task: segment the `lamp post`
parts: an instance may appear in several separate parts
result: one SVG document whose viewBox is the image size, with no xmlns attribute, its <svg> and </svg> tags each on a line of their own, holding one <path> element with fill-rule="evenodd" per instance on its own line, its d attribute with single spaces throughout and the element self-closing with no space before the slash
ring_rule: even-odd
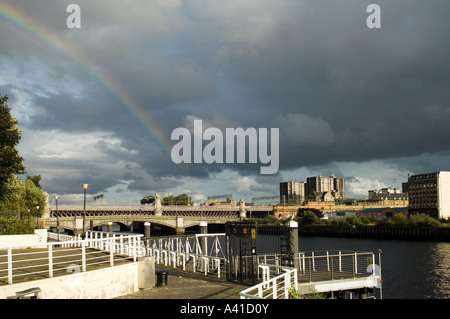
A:
<svg viewBox="0 0 450 319">
<path fill-rule="evenodd" d="M 56 209 L 57 225 L 57 241 L 61 240 L 60 239 L 60 227 L 59 220 L 58 205 L 58 201 L 59 197 L 60 196 L 56 195 L 54 197 L 56 205 Z"/>
<path fill-rule="evenodd" d="M 82 238 L 85 239 L 85 226 L 86 208 L 86 193 L 88 186 L 88 184 L 83 184 L 82 186 L 84 190 L 84 197 L 83 220 Z"/>
<path fill-rule="evenodd" d="M 38 216 L 40 206 L 38 205 L 35 206 L 36 210 L 36 225 L 38 226 L 35 226 L 39 228 L 39 216 L 38 218 L 39 214 Z"/>
</svg>

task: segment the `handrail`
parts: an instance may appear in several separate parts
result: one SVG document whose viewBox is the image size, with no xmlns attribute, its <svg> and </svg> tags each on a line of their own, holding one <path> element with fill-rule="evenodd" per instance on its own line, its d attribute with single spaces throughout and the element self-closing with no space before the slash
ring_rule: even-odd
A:
<svg viewBox="0 0 450 319">
<path fill-rule="evenodd" d="M 225 267 L 227 261 L 220 243 L 219 238 L 224 237 L 225 233 L 217 233 L 215 234 L 202 234 L 188 235 L 173 237 L 157 237 L 146 239 L 146 254 L 150 256 L 155 256 L 155 262 L 158 264 L 170 265 L 174 267 L 181 267 L 184 271 L 188 262 L 192 261 L 192 272 L 202 272 L 206 275 L 212 271 L 220 278 L 222 275 L 222 271 Z M 208 242 L 209 238 L 213 242 Z"/>
<path fill-rule="evenodd" d="M 112 236 L 106 235 L 104 237 L 94 238 L 94 232 L 88 232 L 85 240 L 77 237 L 61 242 L 54 242 L 31 244 L 19 244 L 3 246 L 0 247 L 0 280 L 4 280 L 9 284 L 13 284 L 14 278 L 19 277 L 35 276 L 37 275 L 52 278 L 57 271 L 67 274 L 74 271 L 79 272 L 85 272 L 88 266 L 98 265 L 102 263 L 109 263 L 110 266 L 114 266 L 115 262 L 121 259 L 132 257 L 135 262 L 138 256 L 144 254 L 140 245 L 140 238 L 144 235 L 140 234 L 112 234 Z M 98 253 L 99 249 L 110 253 L 99 255 Z M 6 250 L 6 254 L 1 252 Z M 65 266 L 57 268 L 62 265 Z"/>
<path fill-rule="evenodd" d="M 240 299 L 289 299 L 289 291 L 293 286 L 296 290 L 297 280 L 297 268 L 285 267 L 265 264 L 261 264 L 257 266 L 263 270 L 263 281 L 260 283 L 244 290 L 240 292 Z M 271 270 L 277 272 L 281 270 L 285 272 L 271 278 L 270 277 Z"/>
</svg>

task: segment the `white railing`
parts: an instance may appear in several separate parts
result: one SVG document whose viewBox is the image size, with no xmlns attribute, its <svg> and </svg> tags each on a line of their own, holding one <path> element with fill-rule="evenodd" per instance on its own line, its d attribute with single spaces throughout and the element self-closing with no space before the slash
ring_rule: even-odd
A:
<svg viewBox="0 0 450 319">
<path fill-rule="evenodd" d="M 375 262 L 375 255 L 371 252 L 334 251 L 313 251 L 309 252 L 304 252 L 296 254 L 294 261 L 298 270 L 299 281 L 305 282 L 333 280 L 344 277 L 351 278 L 368 276 L 367 267 Z"/>
<path fill-rule="evenodd" d="M 297 289 L 297 269 L 295 268 L 278 266 L 266 264 L 260 264 L 258 267 L 259 272 L 262 276 L 263 281 L 256 285 L 246 289 L 240 292 L 240 299 L 289 299 L 289 292 L 291 288 Z M 275 272 L 275 276 L 270 276 Z"/>
<path fill-rule="evenodd" d="M 303 252 L 294 254 L 294 268 L 280 266 L 281 262 L 281 255 L 273 254 L 261 255 L 257 256 L 258 270 L 257 275 L 259 280 L 263 281 L 256 285 L 244 290 L 240 294 L 241 298 L 271 298 L 278 299 L 289 298 L 288 292 L 291 287 L 297 289 L 297 284 L 313 282 L 317 283 L 343 279 L 349 279 L 368 278 L 367 283 L 369 285 L 373 282 L 381 281 L 381 267 L 375 264 L 375 254 L 370 252 L 330 251 L 314 251 L 312 252 Z M 381 294 L 381 287 L 374 286 L 380 289 Z M 281 270 L 286 271 L 281 274 Z"/>
<path fill-rule="evenodd" d="M 140 245 L 140 238 L 144 235 L 138 234 L 114 234 L 110 236 L 106 233 L 99 235 L 100 232 L 87 232 L 87 237 L 83 240 L 78 237 L 68 238 L 63 242 L 57 242 L 41 243 L 33 245 L 12 245 L 0 247 L 0 283 L 12 284 L 19 281 L 33 280 L 52 277 L 77 272 L 82 272 L 100 267 L 105 264 L 111 266 L 113 266 L 126 259 L 136 261 L 138 256 L 143 255 L 145 252 Z"/>
<path fill-rule="evenodd" d="M 155 256 L 155 263 L 181 268 L 186 271 L 186 266 L 191 262 L 192 272 L 201 272 L 206 275 L 213 274 L 220 278 L 223 274 L 225 270 L 226 259 L 220 242 L 220 238 L 224 240 L 225 234 L 195 234 L 197 235 L 171 237 L 151 238 L 146 240 L 146 254 L 149 256 Z"/>
</svg>

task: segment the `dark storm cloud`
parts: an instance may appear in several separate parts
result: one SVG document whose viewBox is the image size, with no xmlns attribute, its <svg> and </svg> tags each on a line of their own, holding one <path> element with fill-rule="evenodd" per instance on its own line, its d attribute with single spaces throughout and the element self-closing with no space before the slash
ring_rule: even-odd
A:
<svg viewBox="0 0 450 319">
<path fill-rule="evenodd" d="M 25 76 L 38 73 L 26 68 L 28 61 L 40 61 L 47 68 L 43 78 L 21 88 L 27 91 L 34 108 L 28 117 L 27 127 L 37 131 L 52 129 L 66 133 L 111 132 L 123 149 L 110 149 L 108 145 L 98 144 L 98 151 L 116 162 L 127 161 L 134 167 L 101 178 L 103 187 L 109 187 L 126 176 L 133 190 L 174 186 L 171 177 L 194 176 L 203 177 L 230 168 L 244 175 L 258 175 L 260 165 L 220 165 L 194 164 L 178 166 L 171 162 L 167 154 L 109 90 L 79 67 L 78 58 L 83 66 L 111 80 L 136 101 L 141 110 L 160 124 L 167 140 L 175 127 L 184 127 L 192 118 L 202 119 L 212 127 L 233 127 L 280 128 L 280 170 L 306 167 L 316 170 L 340 162 L 403 158 L 425 153 L 434 154 L 448 150 L 450 110 L 450 60 L 450 42 L 448 38 L 450 6 L 447 0 L 359 1 L 241 1 L 128 1 L 80 1 L 82 12 L 82 28 L 76 31 L 65 28 L 65 8 L 69 2 L 39 1 L 40 5 L 26 1 L 9 2 L 30 15 L 66 44 L 68 54 L 61 54 L 9 28 L 0 29 L 2 44 L 0 55 L 11 66 L 21 66 Z M 381 29 L 371 30 L 366 27 L 367 7 L 371 2 L 381 5 Z"/>
<path fill-rule="evenodd" d="M 361 6 L 344 7 L 337 4 L 326 6 L 321 2 L 313 5 L 309 23 L 314 23 L 318 30 L 307 26 L 306 22 L 299 24 L 294 36 L 282 32 L 270 39 L 275 45 L 265 44 L 264 50 L 259 50 L 254 59 L 233 59 L 233 77 L 242 77 L 247 85 L 265 97 L 276 111 L 278 124 L 286 124 L 281 128 L 285 136 L 280 146 L 282 168 L 328 163 L 332 161 L 358 161 L 434 152 L 447 148 L 450 133 L 446 124 L 448 118 L 450 71 L 448 59 L 450 41 L 443 30 L 448 29 L 448 3 L 436 2 L 423 8 L 419 3 L 382 3 L 383 20 L 382 29 L 372 31 L 365 28 L 360 12 Z"/>
</svg>

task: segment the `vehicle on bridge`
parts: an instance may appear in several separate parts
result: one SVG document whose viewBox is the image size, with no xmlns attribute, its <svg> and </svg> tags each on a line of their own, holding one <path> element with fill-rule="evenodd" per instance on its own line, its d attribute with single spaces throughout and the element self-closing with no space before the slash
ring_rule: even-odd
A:
<svg viewBox="0 0 450 319">
<path fill-rule="evenodd" d="M 153 204 L 155 201 L 155 196 L 149 195 L 151 196 L 147 196 L 142 199 L 141 199 L 140 203 L 142 204 L 140 205 L 149 204 Z"/>
</svg>

